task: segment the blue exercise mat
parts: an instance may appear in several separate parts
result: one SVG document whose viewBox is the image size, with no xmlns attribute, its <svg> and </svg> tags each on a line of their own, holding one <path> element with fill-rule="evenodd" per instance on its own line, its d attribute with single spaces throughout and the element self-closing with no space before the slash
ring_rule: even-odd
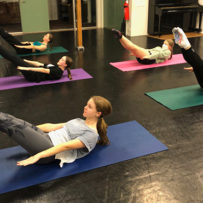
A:
<svg viewBox="0 0 203 203">
<path fill-rule="evenodd" d="M 142 156 L 169 149 L 153 136 L 142 126 L 135 121 L 128 122 L 109 126 L 108 131 L 108 135 L 110 139 L 111 143 L 109 146 L 98 146 L 87 156 L 77 160 L 70 164 L 65 164 L 61 169 L 57 163 L 53 163 L 45 165 L 37 165 L 37 164 L 24 167 L 16 166 L 16 162 L 23 159 L 27 158 L 28 156 L 27 152 L 22 148 L 20 146 L 8 148 L 0 150 L 0 166 L 1 170 L 0 177 L 0 194 L 34 185 L 38 184 L 59 178 L 68 176 L 86 171 L 105 166 Z"/>
</svg>

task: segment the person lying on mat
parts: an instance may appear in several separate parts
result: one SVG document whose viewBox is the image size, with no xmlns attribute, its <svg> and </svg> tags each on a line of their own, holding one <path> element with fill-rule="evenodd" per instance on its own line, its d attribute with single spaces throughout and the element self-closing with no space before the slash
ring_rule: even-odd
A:
<svg viewBox="0 0 203 203">
<path fill-rule="evenodd" d="M 181 28 L 177 27 L 176 27 L 172 29 L 173 35 L 174 33 L 175 43 L 178 44 L 181 48 L 181 49 L 184 59 L 193 67 L 185 68 L 183 69 L 187 70 L 191 72 L 194 71 L 194 73 L 199 84 L 202 89 L 203 87 L 203 61 L 197 53 L 193 50 L 189 41 L 184 32 Z"/>
<path fill-rule="evenodd" d="M 172 58 L 173 52 L 174 43 L 172 39 L 169 39 L 165 40 L 162 46 L 163 47 L 158 46 L 154 48 L 150 49 L 145 49 L 141 47 L 140 47 L 133 43 L 124 36 L 123 35 L 119 30 L 113 29 L 112 30 L 112 31 L 114 35 L 120 42 L 123 47 L 128 50 L 135 56 L 136 56 L 137 60 L 140 64 L 151 64 L 165 62 L 163 61 L 169 60 Z"/>
<path fill-rule="evenodd" d="M 40 62 L 21 59 L 16 53 L 12 53 L 7 50 L 3 47 L 0 46 L 0 54 L 5 58 L 13 63 L 21 72 L 26 80 L 32 82 L 39 82 L 47 80 L 57 80 L 61 78 L 65 69 L 68 73 L 68 77 L 71 81 L 72 78 L 70 70 L 70 68 L 72 64 L 72 60 L 69 56 L 64 56 L 58 61 L 56 65 L 50 64 L 44 64 Z"/>
<path fill-rule="evenodd" d="M 45 34 L 43 37 L 42 42 L 37 41 L 33 42 L 21 42 L 16 38 L 7 32 L 2 28 L 0 28 L 0 36 L 12 46 L 13 46 L 18 54 L 29 54 L 34 52 L 38 52 L 45 51 L 47 48 L 49 43 L 52 42 L 53 38 L 53 35 L 50 33 Z"/>
<path fill-rule="evenodd" d="M 111 113 L 112 109 L 111 103 L 103 97 L 99 96 L 92 96 L 88 101 L 84 109 L 83 116 L 85 120 L 78 118 L 69 121 L 65 123 L 61 123 L 55 124 L 48 123 L 35 126 L 23 120 L 14 117 L 8 114 L 0 113 L 0 131 L 7 133 L 9 137 L 13 139 L 26 150 L 32 156 L 27 159 L 17 162 L 17 166 L 25 166 L 36 163 L 43 164 L 51 163 L 56 159 L 60 159 L 60 167 L 62 167 L 64 163 L 69 163 L 73 162 L 78 159 L 87 155 L 94 149 L 97 143 L 103 145 L 109 145 L 109 140 L 107 136 L 107 125 L 103 117 Z"/>
</svg>

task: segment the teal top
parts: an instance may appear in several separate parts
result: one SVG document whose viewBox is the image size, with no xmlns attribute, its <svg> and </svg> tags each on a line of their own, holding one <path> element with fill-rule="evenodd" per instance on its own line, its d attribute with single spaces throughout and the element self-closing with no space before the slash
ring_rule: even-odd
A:
<svg viewBox="0 0 203 203">
<path fill-rule="evenodd" d="M 43 43 L 38 41 L 37 41 L 33 42 L 34 47 L 35 46 L 39 46 L 44 44 Z M 41 52 L 38 50 L 36 50 L 36 52 Z"/>
<path fill-rule="evenodd" d="M 39 46 L 43 44 L 44 43 L 38 42 L 40 41 L 37 41 L 33 42 L 34 47 L 35 46 Z"/>
</svg>

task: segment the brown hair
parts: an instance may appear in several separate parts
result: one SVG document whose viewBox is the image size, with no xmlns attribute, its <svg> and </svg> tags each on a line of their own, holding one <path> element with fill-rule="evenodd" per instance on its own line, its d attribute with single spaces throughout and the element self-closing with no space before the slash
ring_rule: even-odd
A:
<svg viewBox="0 0 203 203">
<path fill-rule="evenodd" d="M 53 34 L 49 33 L 48 32 L 49 36 L 49 43 L 53 42 Z"/>
<path fill-rule="evenodd" d="M 66 61 L 67 67 L 66 68 L 68 76 L 69 79 L 72 80 L 72 76 L 71 73 L 70 68 L 73 62 L 72 58 L 68 56 L 66 56 Z"/>
<path fill-rule="evenodd" d="M 94 96 L 90 98 L 93 99 L 94 103 L 95 103 L 97 112 L 101 112 L 101 115 L 98 120 L 97 125 L 97 130 L 100 137 L 100 139 L 98 143 L 102 145 L 108 145 L 110 143 L 108 138 L 107 135 L 107 128 L 108 126 L 105 121 L 103 117 L 111 113 L 112 111 L 112 106 L 110 102 L 111 101 L 109 101 L 103 97 L 99 96 Z"/>
<path fill-rule="evenodd" d="M 173 54 L 174 40 L 172 39 L 166 39 L 167 43 L 168 41 L 169 47 L 170 52 L 171 50 L 171 55 L 169 59 L 171 59 Z"/>
<path fill-rule="evenodd" d="M 53 41 L 53 34 L 49 33 L 46 34 L 49 34 L 49 41 L 47 45 L 48 50 L 51 50 L 53 48 L 51 44 Z"/>
</svg>

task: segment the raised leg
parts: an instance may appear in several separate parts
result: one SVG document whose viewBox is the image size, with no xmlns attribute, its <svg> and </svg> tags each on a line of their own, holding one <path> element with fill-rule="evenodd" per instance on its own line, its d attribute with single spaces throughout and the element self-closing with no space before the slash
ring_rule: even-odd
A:
<svg viewBox="0 0 203 203">
<path fill-rule="evenodd" d="M 129 40 L 124 36 L 122 36 L 122 39 L 121 37 L 120 42 L 124 48 L 130 51 L 135 56 L 138 58 L 143 59 L 144 57 L 149 55 L 149 52 L 145 49 L 136 45 Z"/>
<path fill-rule="evenodd" d="M 14 53 L 9 52 L 6 48 L 0 46 L 0 54 L 5 58 L 13 63 L 14 65 L 19 66 L 28 67 L 29 65 L 22 59 L 17 55 Z"/>
<path fill-rule="evenodd" d="M 35 126 L 23 120 L 16 118 L 15 117 L 5 113 L 0 112 L 0 131 L 1 131 L 9 135 L 9 137 L 13 139 L 26 150 L 29 154 L 33 155 L 38 153 L 49 148 L 53 147 L 53 145 L 48 135 Z M 54 157 L 49 157 L 42 160 L 40 163 L 46 163 L 54 160 Z"/>
<path fill-rule="evenodd" d="M 18 39 L 11 35 L 2 28 L 0 28 L 0 34 L 4 39 L 5 40 L 10 44 L 13 45 L 22 45 L 20 41 Z"/>
</svg>

